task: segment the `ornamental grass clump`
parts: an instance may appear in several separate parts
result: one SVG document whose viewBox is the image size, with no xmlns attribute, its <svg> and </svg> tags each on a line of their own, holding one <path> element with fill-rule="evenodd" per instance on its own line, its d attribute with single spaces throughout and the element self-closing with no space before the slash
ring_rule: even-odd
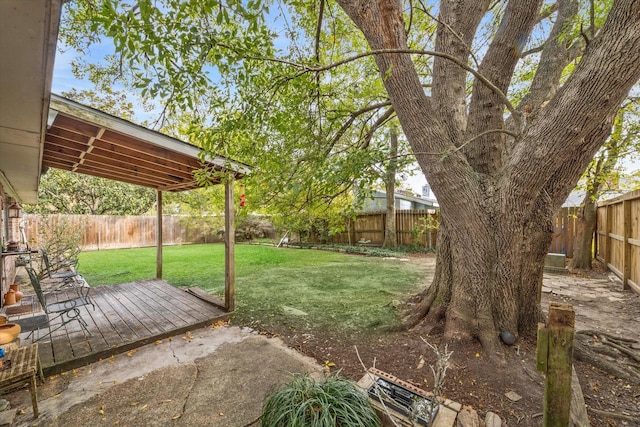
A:
<svg viewBox="0 0 640 427">
<path fill-rule="evenodd" d="M 320 381 L 316 380 L 306 375 L 294 375 L 290 382 L 282 386 L 266 398 L 263 407 L 263 412 L 261 420 L 263 427 L 334 427 L 339 426 L 360 427 L 379 427 L 381 423 L 370 403 L 366 394 L 351 380 L 336 375 L 332 375 Z"/>
</svg>

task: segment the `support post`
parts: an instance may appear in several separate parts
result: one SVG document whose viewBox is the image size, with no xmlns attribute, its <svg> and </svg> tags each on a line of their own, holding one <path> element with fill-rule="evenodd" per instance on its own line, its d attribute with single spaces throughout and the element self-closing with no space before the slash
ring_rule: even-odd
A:
<svg viewBox="0 0 640 427">
<path fill-rule="evenodd" d="M 234 257 L 235 235 L 234 188 L 234 178 L 232 174 L 229 174 L 225 182 L 225 290 L 224 294 L 225 306 L 228 312 L 234 311 L 235 307 L 235 262 Z"/>
<path fill-rule="evenodd" d="M 156 279 L 162 279 L 162 274 L 163 266 L 162 268 L 163 252 L 163 218 L 162 211 L 163 213 L 162 191 L 157 189 L 157 212 L 156 235 L 157 252 L 156 259 Z"/>
<path fill-rule="evenodd" d="M 569 425 L 571 396 L 573 349 L 573 344 L 575 320 L 575 314 L 573 308 L 569 305 L 564 304 L 550 303 L 549 310 L 549 316 L 546 324 L 539 324 L 538 329 L 537 362 L 537 369 L 545 374 L 544 412 L 543 427 L 565 427 Z"/>
</svg>

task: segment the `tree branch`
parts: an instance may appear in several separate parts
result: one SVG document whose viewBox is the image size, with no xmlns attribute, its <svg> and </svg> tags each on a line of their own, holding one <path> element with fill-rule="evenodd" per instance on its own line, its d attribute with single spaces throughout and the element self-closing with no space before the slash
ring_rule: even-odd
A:
<svg viewBox="0 0 640 427">
<path fill-rule="evenodd" d="M 557 2 L 551 5 L 550 6 L 550 7 L 545 10 L 541 12 L 537 20 L 537 24 L 538 23 L 549 17 L 555 12 L 559 9 L 559 3 Z"/>
<path fill-rule="evenodd" d="M 435 21 L 439 24 L 442 25 L 454 35 L 458 40 L 467 50 L 469 54 L 475 63 L 476 67 L 479 67 L 479 62 L 475 56 L 471 48 L 464 40 L 451 26 L 434 16 L 430 13 L 425 5 L 424 6 L 423 0 L 419 0 L 422 7 L 422 11 L 429 17 Z"/>
<path fill-rule="evenodd" d="M 338 141 L 344 134 L 346 131 L 353 123 L 357 117 L 368 112 L 376 110 L 392 104 L 389 100 L 388 102 L 380 103 L 365 107 L 357 111 L 351 113 L 348 120 L 341 127 L 336 133 L 332 139 L 329 146 L 325 151 L 325 156 L 329 155 L 335 145 Z"/>
<path fill-rule="evenodd" d="M 510 131 L 506 129 L 491 129 L 482 132 L 479 134 L 467 140 L 450 152 L 460 151 L 463 147 L 472 142 L 487 135 L 495 133 L 501 133 L 509 135 L 517 139 L 520 135 L 514 132 Z"/>
<path fill-rule="evenodd" d="M 325 4 L 325 0 L 320 0 L 320 7 L 318 16 L 318 20 L 316 29 L 315 42 L 314 46 L 315 52 L 316 63 L 320 64 L 320 40 L 322 24 Z"/>
<path fill-rule="evenodd" d="M 501 101 L 512 115 L 516 123 L 521 123 L 521 115 L 511 103 L 505 94 L 495 85 L 488 79 L 476 70 L 468 65 L 463 61 L 451 55 L 445 53 L 428 50 L 406 49 L 378 49 L 352 56 L 325 66 L 314 67 L 280 58 L 275 58 L 251 56 L 246 59 L 274 62 L 293 67 L 300 70 L 297 76 L 308 73 L 318 73 L 330 70 L 366 57 L 387 54 L 404 54 L 427 55 L 439 57 L 449 60 L 474 76 L 496 94 Z M 224 46 L 230 49 L 232 49 L 228 46 Z"/>
<path fill-rule="evenodd" d="M 520 54 L 520 58 L 523 58 L 530 55 L 541 52 L 543 51 L 545 44 L 543 44 L 541 45 L 523 52 Z"/>
<path fill-rule="evenodd" d="M 369 145 L 374 133 L 378 129 L 392 117 L 395 111 L 391 106 L 385 113 L 380 116 L 367 132 L 365 136 L 361 145 L 362 149 L 367 149 Z"/>
</svg>

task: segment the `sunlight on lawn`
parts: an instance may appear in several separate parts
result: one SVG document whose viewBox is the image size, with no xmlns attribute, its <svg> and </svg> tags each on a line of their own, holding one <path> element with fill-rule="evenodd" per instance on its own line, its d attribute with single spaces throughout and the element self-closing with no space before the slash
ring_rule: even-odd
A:
<svg viewBox="0 0 640 427">
<path fill-rule="evenodd" d="M 430 270 L 415 264 L 402 261 L 313 250 L 289 249 L 255 245 L 236 245 L 236 322 L 247 324 L 277 324 L 303 330 L 309 325 L 332 327 L 349 330 L 356 329 L 378 329 L 392 327 L 398 319 L 393 302 L 404 298 L 426 283 Z M 224 246 L 219 244 L 164 247 L 163 278 L 174 286 L 190 287 L 197 286 L 211 293 L 222 294 L 224 287 Z M 155 248 L 144 248 L 89 252 L 83 252 L 80 257 L 80 271 L 92 286 L 120 283 L 155 278 Z"/>
</svg>

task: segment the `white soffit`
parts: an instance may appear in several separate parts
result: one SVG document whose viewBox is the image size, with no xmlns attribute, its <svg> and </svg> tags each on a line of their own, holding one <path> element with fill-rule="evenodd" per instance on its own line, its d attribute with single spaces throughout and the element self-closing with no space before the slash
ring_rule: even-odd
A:
<svg viewBox="0 0 640 427">
<path fill-rule="evenodd" d="M 14 193 L 10 195 L 25 203 L 36 203 L 37 194 L 43 145 L 43 134 L 46 125 L 61 6 L 61 0 L 0 0 L 0 171 L 8 182 L 7 191 Z"/>
</svg>

